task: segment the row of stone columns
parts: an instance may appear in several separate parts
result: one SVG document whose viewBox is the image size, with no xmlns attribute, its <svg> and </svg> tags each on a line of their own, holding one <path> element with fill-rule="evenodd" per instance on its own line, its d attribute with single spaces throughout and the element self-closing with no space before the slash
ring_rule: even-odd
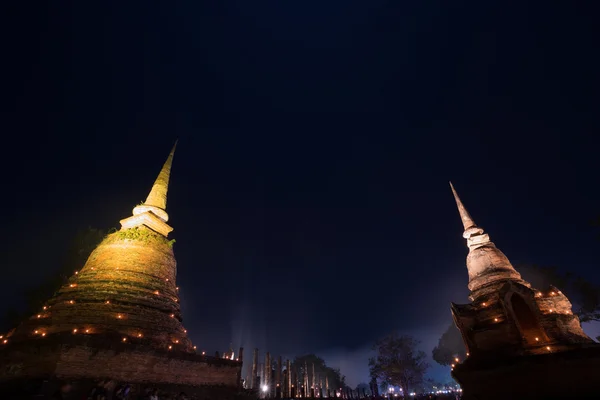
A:
<svg viewBox="0 0 600 400">
<path fill-rule="evenodd" d="M 344 390 L 330 390 L 329 385 L 328 378 L 325 379 L 325 387 L 323 387 L 323 380 L 317 378 L 314 363 L 312 366 L 312 382 L 309 378 L 308 366 L 305 362 L 302 372 L 302 376 L 298 376 L 299 372 L 291 369 L 291 360 L 286 360 L 285 365 L 285 374 L 283 370 L 284 366 L 283 361 L 280 355 L 275 362 L 276 366 L 274 369 L 273 360 L 269 352 L 265 353 L 264 363 L 259 363 L 259 349 L 254 349 L 251 371 L 252 376 L 248 380 L 247 388 L 255 390 L 259 392 L 261 398 L 312 398 L 335 397 L 345 399 L 354 399 L 367 398 L 365 390 L 361 391 L 348 389 Z"/>
</svg>

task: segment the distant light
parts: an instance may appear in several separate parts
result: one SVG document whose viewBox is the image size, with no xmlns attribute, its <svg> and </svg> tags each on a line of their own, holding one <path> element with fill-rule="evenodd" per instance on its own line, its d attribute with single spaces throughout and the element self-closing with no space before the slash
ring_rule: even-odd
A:
<svg viewBox="0 0 600 400">
<path fill-rule="evenodd" d="M 74 334 L 77 333 L 78 329 L 73 329 L 73 332 Z"/>
<path fill-rule="evenodd" d="M 265 392 L 269 391 L 268 390 L 268 386 L 267 385 L 263 385 L 262 387 L 262 391 Z"/>
<path fill-rule="evenodd" d="M 126 336 L 125 338 L 124 336 L 122 339 L 123 342 L 126 342 L 127 340 Z"/>
</svg>

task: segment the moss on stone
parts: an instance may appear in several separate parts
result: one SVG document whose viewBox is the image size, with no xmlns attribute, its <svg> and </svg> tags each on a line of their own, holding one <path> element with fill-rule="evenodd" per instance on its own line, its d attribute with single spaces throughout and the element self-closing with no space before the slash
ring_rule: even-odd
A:
<svg viewBox="0 0 600 400">
<path fill-rule="evenodd" d="M 175 242 L 175 239 L 169 240 L 163 236 L 149 229 L 137 227 L 135 228 L 120 230 L 109 233 L 105 238 L 104 242 L 109 243 L 118 240 L 127 240 L 125 239 L 151 244 L 160 244 L 172 247 Z"/>
</svg>

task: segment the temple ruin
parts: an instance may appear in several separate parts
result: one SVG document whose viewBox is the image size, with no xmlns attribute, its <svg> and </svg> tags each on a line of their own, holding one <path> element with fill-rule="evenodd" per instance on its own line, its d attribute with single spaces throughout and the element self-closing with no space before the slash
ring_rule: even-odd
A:
<svg viewBox="0 0 600 400">
<path fill-rule="evenodd" d="M 579 319 L 573 312 L 569 299 L 556 287 L 550 287 L 539 290 L 531 287 L 514 268 L 507 257 L 498 249 L 481 227 L 476 224 L 461 201 L 454 187 L 450 183 L 464 228 L 463 236 L 467 241 L 469 252 L 466 263 L 469 280 L 468 285 L 471 303 L 461 305 L 452 303 L 451 308 L 455 323 L 462 335 L 467 353 L 467 359 L 458 361 L 453 367 L 452 375 L 463 387 L 465 399 L 525 398 L 550 398 L 567 395 L 572 397 L 574 390 L 580 390 L 583 395 L 592 389 L 592 376 L 600 365 L 600 346 L 583 332 Z"/>
<path fill-rule="evenodd" d="M 231 348 L 227 358 L 214 357 L 198 354 L 185 329 L 181 312 L 176 281 L 177 267 L 169 234 L 173 229 L 168 224 L 169 217 L 166 211 L 168 185 L 175 150 L 174 146 L 162 168 L 145 202 L 135 207 L 130 217 L 121 220 L 121 229 L 108 235 L 91 254 L 83 268 L 75 273 L 38 312 L 2 337 L 0 344 L 0 385 L 16 387 L 23 381 L 40 381 L 37 391 L 44 392 L 43 386 L 54 380 L 82 381 L 103 379 L 133 384 L 176 385 L 193 390 L 198 387 L 219 386 L 236 389 L 240 387 L 241 359 L 234 360 Z"/>
</svg>

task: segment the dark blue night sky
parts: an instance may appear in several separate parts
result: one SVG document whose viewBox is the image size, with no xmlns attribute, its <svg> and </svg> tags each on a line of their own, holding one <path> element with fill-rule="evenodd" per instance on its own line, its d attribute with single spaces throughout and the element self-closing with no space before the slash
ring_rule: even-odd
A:
<svg viewBox="0 0 600 400">
<path fill-rule="evenodd" d="M 48 2 L 2 5 L 2 72 L 0 128 L 3 137 L 2 240 L 3 305 L 22 302 L 24 290 L 56 272 L 76 230 L 89 226 L 107 229 L 117 225 L 146 196 L 175 139 L 179 138 L 167 206 L 172 222 L 185 323 L 195 343 L 209 351 L 225 350 L 230 343 L 290 355 L 314 351 L 341 367 L 352 385 L 366 379 L 366 350 L 376 338 L 395 328 L 420 337 L 428 353 L 451 320 L 449 302 L 467 302 L 466 248 L 461 225 L 448 184 L 452 180 L 474 218 L 514 263 L 552 264 L 599 282 L 598 232 L 589 222 L 600 213 L 598 115 L 599 72 L 597 11 L 574 2 L 335 1 L 256 1 L 104 2 Z M 438 366 L 431 373 L 440 377 L 448 371 Z"/>
</svg>

